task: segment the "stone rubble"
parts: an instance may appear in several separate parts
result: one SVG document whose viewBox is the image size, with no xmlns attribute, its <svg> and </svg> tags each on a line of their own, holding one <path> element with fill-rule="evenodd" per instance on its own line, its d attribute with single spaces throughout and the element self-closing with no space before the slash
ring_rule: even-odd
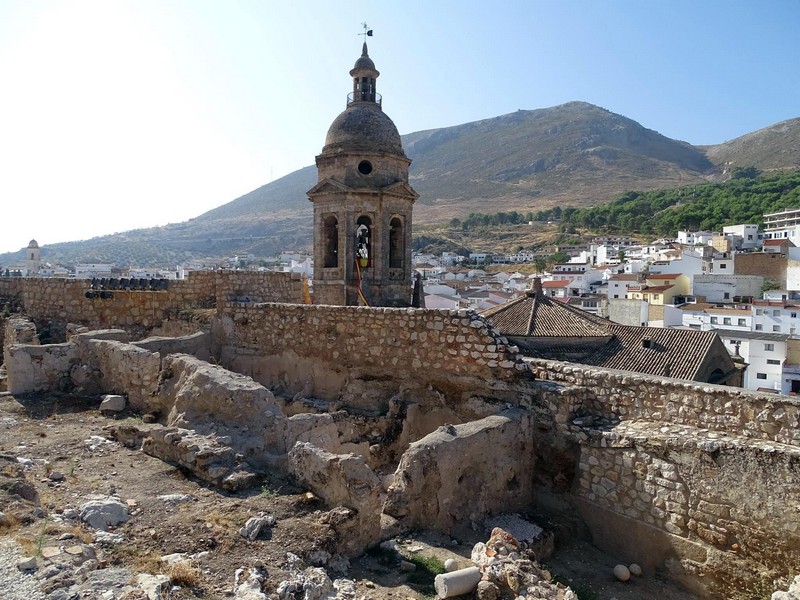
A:
<svg viewBox="0 0 800 600">
<path fill-rule="evenodd" d="M 471 561 L 482 571 L 482 579 L 476 588 L 475 599 L 480 600 L 513 600 L 519 597 L 536 598 L 540 600 L 578 600 L 578 596 L 569 588 L 560 583 L 552 583 L 550 574 L 527 556 L 519 541 L 501 528 L 494 528 L 487 543 L 480 542 L 475 545 L 471 553 Z"/>
<path fill-rule="evenodd" d="M 800 575 L 797 575 L 789 586 L 788 591 L 777 591 L 772 594 L 771 600 L 800 600 Z"/>
<path fill-rule="evenodd" d="M 250 518 L 239 531 L 240 535 L 250 541 L 255 541 L 265 530 L 274 526 L 276 522 L 275 516 L 270 515 L 261 515 Z"/>
</svg>

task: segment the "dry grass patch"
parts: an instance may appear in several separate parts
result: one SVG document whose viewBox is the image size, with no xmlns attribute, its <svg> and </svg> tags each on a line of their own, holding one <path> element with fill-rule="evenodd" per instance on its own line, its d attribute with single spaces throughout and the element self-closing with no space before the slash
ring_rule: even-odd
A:
<svg viewBox="0 0 800 600">
<path fill-rule="evenodd" d="M 227 531 L 232 531 L 230 530 L 238 531 L 240 524 L 238 524 L 234 516 L 231 512 L 225 512 L 217 510 L 212 510 L 203 519 L 206 525 L 210 524 L 215 527 Z"/>
<path fill-rule="evenodd" d="M 162 565 L 161 571 L 170 579 L 170 584 L 188 588 L 198 588 L 203 578 L 202 571 L 191 562 L 185 561 L 178 562 Z"/>
</svg>

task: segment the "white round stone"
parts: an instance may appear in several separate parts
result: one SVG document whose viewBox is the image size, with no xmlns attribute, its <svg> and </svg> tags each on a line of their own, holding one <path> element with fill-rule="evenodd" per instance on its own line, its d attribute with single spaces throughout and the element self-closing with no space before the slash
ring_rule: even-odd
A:
<svg viewBox="0 0 800 600">
<path fill-rule="evenodd" d="M 628 568 L 631 574 L 638 577 L 642 575 L 642 569 L 638 564 L 634 563 L 628 566 Z"/>
<path fill-rule="evenodd" d="M 624 582 L 628 581 L 630 579 L 631 573 L 629 569 L 624 565 L 619 564 L 614 567 L 613 571 L 614 575 L 619 581 Z"/>
<path fill-rule="evenodd" d="M 444 567 L 447 572 L 452 572 L 456 570 L 458 570 L 458 565 L 456 560 L 451 558 L 444 561 Z"/>
</svg>

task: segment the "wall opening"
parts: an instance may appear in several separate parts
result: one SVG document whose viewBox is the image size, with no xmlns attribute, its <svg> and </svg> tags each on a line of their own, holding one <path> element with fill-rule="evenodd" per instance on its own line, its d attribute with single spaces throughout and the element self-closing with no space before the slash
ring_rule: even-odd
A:
<svg viewBox="0 0 800 600">
<path fill-rule="evenodd" d="M 372 266 L 371 238 L 372 222 L 368 216 L 359 216 L 356 222 L 355 240 L 356 244 L 356 258 L 359 268 L 366 268 Z"/>
<path fill-rule="evenodd" d="M 404 258 L 405 253 L 403 223 L 399 217 L 393 217 L 390 222 L 389 233 L 389 268 L 403 268 Z"/>
<path fill-rule="evenodd" d="M 338 258 L 338 220 L 334 215 L 330 215 L 324 218 L 323 227 L 323 244 L 324 252 L 323 263 L 325 268 L 339 267 Z"/>
</svg>

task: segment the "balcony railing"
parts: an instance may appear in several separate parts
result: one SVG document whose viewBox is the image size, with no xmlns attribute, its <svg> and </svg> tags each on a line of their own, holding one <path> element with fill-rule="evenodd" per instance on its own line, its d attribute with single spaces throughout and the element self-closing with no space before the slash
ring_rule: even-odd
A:
<svg viewBox="0 0 800 600">
<path fill-rule="evenodd" d="M 382 97 L 378 92 L 372 93 L 365 91 L 361 92 L 352 92 L 347 95 L 347 106 L 348 106 L 354 103 L 363 102 L 371 102 L 382 106 Z"/>
</svg>

